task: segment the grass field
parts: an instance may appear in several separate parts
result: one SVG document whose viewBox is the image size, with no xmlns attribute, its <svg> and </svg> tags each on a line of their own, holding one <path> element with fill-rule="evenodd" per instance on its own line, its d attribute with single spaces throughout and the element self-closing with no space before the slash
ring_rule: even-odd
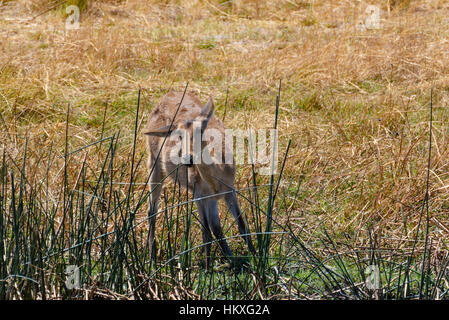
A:
<svg viewBox="0 0 449 320">
<path fill-rule="evenodd" d="M 0 132 L 2 160 L 0 198 L 0 298 L 5 299 L 199 299 L 373 299 L 418 298 L 443 299 L 448 297 L 447 248 L 449 237 L 449 4 L 444 0 L 302 1 L 295 0 L 233 1 L 206 0 L 170 1 L 90 1 L 10 0 L 0 2 Z M 211 273 L 201 266 L 200 230 L 191 196 L 170 183 L 165 189 L 157 226 L 158 263 L 150 265 L 146 245 L 146 151 L 142 129 L 152 108 L 169 89 L 183 90 L 186 84 L 205 101 L 210 94 L 215 100 L 216 114 L 230 129 L 273 128 L 280 79 L 281 85 L 278 121 L 280 164 L 285 161 L 281 176 L 255 176 L 250 165 L 238 166 L 236 186 L 241 190 L 240 204 L 248 219 L 259 253 L 245 270 L 237 272 L 220 260 L 221 254 L 216 246 L 216 265 Z M 246 248 L 224 205 L 219 206 L 232 249 L 246 256 Z M 66 265 L 81 266 L 82 288 L 70 290 L 64 286 Z M 366 266 L 375 265 L 380 269 L 380 289 L 366 287 Z M 77 5 L 80 10 L 79 29 L 66 29 L 71 17 L 65 10 L 68 5 Z M 378 8 L 378 24 L 370 23 L 370 8 Z M 432 138 L 429 144 L 431 100 L 432 104 Z"/>
</svg>

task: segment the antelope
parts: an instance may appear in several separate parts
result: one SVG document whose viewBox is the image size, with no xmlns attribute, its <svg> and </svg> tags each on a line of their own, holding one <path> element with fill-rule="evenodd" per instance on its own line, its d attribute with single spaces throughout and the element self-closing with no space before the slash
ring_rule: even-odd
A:
<svg viewBox="0 0 449 320">
<path fill-rule="evenodd" d="M 149 247 L 151 259 L 155 259 L 155 229 L 158 204 L 164 181 L 167 176 L 172 180 L 176 179 L 182 188 L 192 192 L 198 209 L 204 247 L 206 268 L 210 267 L 210 257 L 211 243 L 214 235 L 225 257 L 233 263 L 233 254 L 224 237 L 220 221 L 217 204 L 218 199 L 224 198 L 226 204 L 236 221 L 240 235 L 244 238 L 249 249 L 254 256 L 255 250 L 249 232 L 240 210 L 234 186 L 235 174 L 235 166 L 233 158 L 225 163 L 219 159 L 210 163 L 203 161 L 194 161 L 197 154 L 192 152 L 192 147 L 196 142 L 191 140 L 199 133 L 201 150 L 208 147 L 208 143 L 203 138 L 209 132 L 216 130 L 224 137 L 225 128 L 221 120 L 214 116 L 214 103 L 211 96 L 204 106 L 197 96 L 190 92 L 177 92 L 171 91 L 164 96 L 156 107 L 150 113 L 145 132 L 149 156 L 147 162 L 147 166 L 150 173 L 150 192 L 148 213 L 149 225 Z M 224 143 L 219 146 L 222 155 L 229 152 L 229 148 Z M 173 160 L 173 155 L 180 156 L 180 163 Z M 184 135 L 174 135 L 174 133 L 184 133 Z"/>
</svg>

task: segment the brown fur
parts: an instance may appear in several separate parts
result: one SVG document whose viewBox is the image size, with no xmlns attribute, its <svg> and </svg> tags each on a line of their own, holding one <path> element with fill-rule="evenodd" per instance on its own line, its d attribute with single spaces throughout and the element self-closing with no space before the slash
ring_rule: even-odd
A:
<svg viewBox="0 0 449 320">
<path fill-rule="evenodd" d="M 191 166 L 175 165 L 170 158 L 170 152 L 176 142 L 170 140 L 168 127 L 173 122 L 171 130 L 180 129 L 188 130 L 193 137 L 193 127 L 189 121 L 198 120 L 207 126 L 204 132 L 211 129 L 217 130 L 221 133 L 224 141 L 225 128 L 222 122 L 213 115 L 213 103 L 212 99 L 204 106 L 195 94 L 188 92 L 182 100 L 183 93 L 172 91 L 165 95 L 150 114 L 145 130 L 149 155 L 147 163 L 148 169 L 152 173 L 150 179 L 150 204 L 148 212 L 150 224 L 150 230 L 149 235 L 151 243 L 151 249 L 154 256 L 154 233 L 158 204 L 162 186 L 160 182 L 168 175 L 173 179 L 177 174 L 178 180 L 182 187 L 194 192 L 194 198 L 208 198 L 197 200 L 197 204 L 203 233 L 203 242 L 208 243 L 212 241 L 211 231 L 219 241 L 221 247 L 226 256 L 232 257 L 232 253 L 223 237 L 217 209 L 217 199 L 224 198 L 231 212 L 236 219 L 241 234 L 247 234 L 248 230 L 241 215 L 234 188 L 235 170 L 235 164 L 222 164 L 220 159 L 215 159 L 217 163 L 208 164 L 202 163 Z M 244 236 L 250 250 L 255 253 L 250 236 Z M 206 244 L 206 266 L 209 265 L 210 244 Z M 182 103 L 176 116 L 173 120 L 181 99 Z M 223 142 L 222 154 L 224 158 L 226 150 Z M 202 143 L 202 148 L 207 146 L 207 142 Z M 158 159 L 159 150 L 162 148 Z M 208 118 L 204 115 L 208 113 Z M 167 137 L 164 144 L 165 135 Z"/>
</svg>

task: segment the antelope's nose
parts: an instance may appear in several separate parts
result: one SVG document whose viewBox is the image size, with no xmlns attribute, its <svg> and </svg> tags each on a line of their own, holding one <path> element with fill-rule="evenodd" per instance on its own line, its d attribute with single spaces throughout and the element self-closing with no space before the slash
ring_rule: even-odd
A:
<svg viewBox="0 0 449 320">
<path fill-rule="evenodd" d="M 193 156 L 191 154 L 187 154 L 182 157 L 182 161 L 181 161 L 183 165 L 185 165 L 189 167 L 193 166 Z"/>
</svg>

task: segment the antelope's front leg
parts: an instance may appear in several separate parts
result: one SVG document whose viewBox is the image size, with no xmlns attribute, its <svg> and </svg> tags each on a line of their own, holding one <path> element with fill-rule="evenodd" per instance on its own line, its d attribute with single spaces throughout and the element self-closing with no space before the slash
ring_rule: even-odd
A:
<svg viewBox="0 0 449 320">
<path fill-rule="evenodd" d="M 207 207 L 208 217 L 207 215 L 210 230 L 211 230 L 218 241 L 221 248 L 225 256 L 232 260 L 233 255 L 231 250 L 228 245 L 223 233 L 218 212 L 217 201 L 212 199 L 207 200 Z"/>
<path fill-rule="evenodd" d="M 157 165 L 153 171 L 152 175 L 150 179 L 150 187 L 149 204 L 147 212 L 149 224 L 149 230 L 148 237 L 150 260 L 150 266 L 153 260 L 156 262 L 156 249 L 155 238 L 156 220 L 158 212 L 158 204 L 162 189 L 161 180 L 161 174 L 160 170 Z"/>
<path fill-rule="evenodd" d="M 204 245 L 205 262 L 207 270 L 210 266 L 210 259 L 211 243 L 213 240 L 209 227 L 209 224 L 207 216 L 207 208 L 203 199 L 198 201 L 196 201 L 198 209 L 201 227 L 203 243 Z"/>
</svg>

